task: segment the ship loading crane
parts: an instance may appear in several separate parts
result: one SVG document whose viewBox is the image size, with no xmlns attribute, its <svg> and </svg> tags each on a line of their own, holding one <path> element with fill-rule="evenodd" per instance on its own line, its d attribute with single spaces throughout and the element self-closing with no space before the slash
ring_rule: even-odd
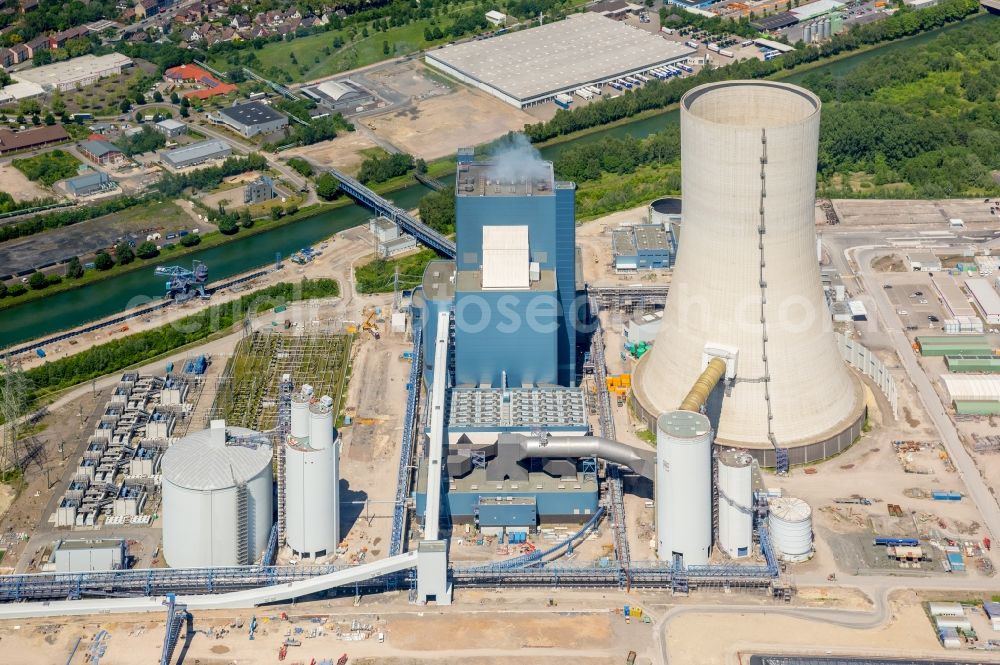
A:
<svg viewBox="0 0 1000 665">
<path fill-rule="evenodd" d="M 206 293 L 205 288 L 208 272 L 207 266 L 202 261 L 193 261 L 191 270 L 181 266 L 159 266 L 155 268 L 154 275 L 168 278 L 165 284 L 165 297 L 176 302 L 183 302 L 194 296 L 195 291 L 204 299 L 209 297 Z"/>
</svg>

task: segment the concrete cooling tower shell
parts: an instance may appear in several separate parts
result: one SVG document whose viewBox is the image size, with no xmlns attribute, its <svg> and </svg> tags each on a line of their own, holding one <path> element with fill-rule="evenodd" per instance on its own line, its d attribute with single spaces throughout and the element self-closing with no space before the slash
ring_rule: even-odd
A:
<svg viewBox="0 0 1000 665">
<path fill-rule="evenodd" d="M 860 381 L 852 374 L 838 352 L 822 290 L 815 250 L 815 183 L 821 103 L 815 95 L 795 86 L 772 82 L 732 81 L 701 85 L 688 92 L 681 100 L 682 180 L 684 241 L 679 250 L 662 325 L 653 349 L 642 358 L 633 378 L 633 404 L 651 429 L 658 415 L 677 408 L 707 363 L 706 347 L 735 349 L 738 357 L 729 363 L 736 376 L 728 395 L 720 384 L 709 398 L 707 413 L 717 428 L 716 441 L 721 445 L 748 449 L 764 466 L 775 466 L 774 447 L 788 448 L 792 465 L 823 458 L 845 449 L 859 434 L 866 413 Z"/>
</svg>

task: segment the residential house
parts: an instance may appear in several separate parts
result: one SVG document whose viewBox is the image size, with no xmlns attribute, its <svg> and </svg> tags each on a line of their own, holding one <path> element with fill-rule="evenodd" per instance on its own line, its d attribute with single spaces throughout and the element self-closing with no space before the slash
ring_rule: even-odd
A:
<svg viewBox="0 0 1000 665">
<path fill-rule="evenodd" d="M 33 58 L 35 54 L 49 49 L 49 39 L 45 36 L 38 36 L 33 39 L 25 43 L 25 45 L 29 51 L 29 57 Z"/>
<path fill-rule="evenodd" d="M 158 7 L 159 5 L 158 0 L 139 0 L 135 7 L 137 17 L 141 19 L 154 14 L 158 12 Z"/>
<path fill-rule="evenodd" d="M 15 63 L 21 63 L 25 62 L 31 58 L 29 49 L 24 43 L 12 45 L 9 50 L 14 54 Z"/>
</svg>

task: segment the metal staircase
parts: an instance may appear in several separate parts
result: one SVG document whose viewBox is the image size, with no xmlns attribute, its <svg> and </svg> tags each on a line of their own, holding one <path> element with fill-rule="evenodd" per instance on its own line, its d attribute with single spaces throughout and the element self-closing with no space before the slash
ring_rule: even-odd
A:
<svg viewBox="0 0 1000 665">
<path fill-rule="evenodd" d="M 184 604 L 177 604 L 175 594 L 169 592 L 164 603 L 167 607 L 166 630 L 161 655 L 160 665 L 170 665 L 185 620 L 191 617 Z"/>
<path fill-rule="evenodd" d="M 779 472 L 787 472 L 787 449 L 780 448 L 773 430 L 773 408 L 770 396 L 770 380 L 768 354 L 768 339 L 766 313 L 767 297 L 767 284 L 765 272 L 766 265 L 765 250 L 766 221 L 765 214 L 766 187 L 767 143 L 766 129 L 762 129 L 761 135 L 760 178 L 760 194 L 758 234 L 759 264 L 759 280 L 761 300 L 760 311 L 760 320 L 762 331 L 762 341 L 763 383 L 766 408 L 768 439 L 775 450 L 776 466 Z M 782 469 L 779 460 L 784 452 L 784 468 Z"/>
<path fill-rule="evenodd" d="M 249 565 L 249 532 L 248 515 L 249 511 L 248 504 L 248 490 L 245 482 L 239 482 L 236 487 L 237 499 L 236 511 L 237 529 L 237 560 L 240 565 Z"/>
</svg>

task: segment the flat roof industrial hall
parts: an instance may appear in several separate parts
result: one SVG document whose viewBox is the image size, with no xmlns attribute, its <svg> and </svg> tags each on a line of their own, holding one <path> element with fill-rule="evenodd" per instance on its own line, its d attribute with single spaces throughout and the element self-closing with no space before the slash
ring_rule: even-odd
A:
<svg viewBox="0 0 1000 665">
<path fill-rule="evenodd" d="M 580 87 L 610 80 L 681 60 L 692 54 L 693 49 L 623 23 L 592 13 L 584 13 L 538 27 L 484 40 L 450 46 L 425 54 L 428 64 L 494 95 L 513 105 L 521 107 L 549 99 L 558 93 L 571 92 Z"/>
</svg>

